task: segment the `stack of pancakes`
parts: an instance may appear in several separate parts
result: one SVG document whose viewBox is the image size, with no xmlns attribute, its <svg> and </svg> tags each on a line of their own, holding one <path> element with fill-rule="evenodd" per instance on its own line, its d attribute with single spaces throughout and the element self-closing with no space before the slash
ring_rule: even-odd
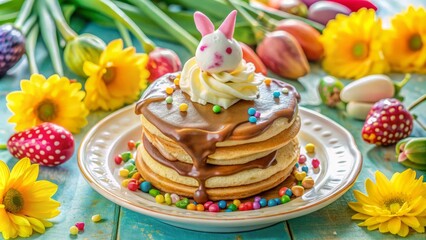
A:
<svg viewBox="0 0 426 240">
<path fill-rule="evenodd" d="M 144 178 L 162 191 L 190 197 L 201 203 L 209 200 L 236 199 L 252 196 L 274 187 L 279 184 L 290 175 L 299 155 L 299 146 L 297 137 L 300 127 L 300 119 L 298 115 L 298 107 L 299 95 L 291 85 L 275 80 L 270 84 L 260 84 L 259 89 L 259 97 L 253 101 L 240 101 L 218 114 L 213 112 L 211 104 L 203 105 L 191 102 L 190 97 L 172 83 L 176 73 L 156 80 L 146 91 L 136 107 L 136 113 L 141 115 L 142 127 L 142 143 L 138 148 L 136 165 L 138 170 Z M 256 123 L 249 123 L 247 110 L 253 107 L 261 114 Z M 175 88 L 172 95 L 174 103 L 168 104 L 164 101 L 167 96 L 164 89 L 171 86 Z M 289 93 L 281 93 L 280 98 L 274 98 L 273 91 L 281 91 L 286 87 Z M 187 112 L 180 112 L 179 107 L 180 103 L 185 103 L 189 106 Z"/>
</svg>

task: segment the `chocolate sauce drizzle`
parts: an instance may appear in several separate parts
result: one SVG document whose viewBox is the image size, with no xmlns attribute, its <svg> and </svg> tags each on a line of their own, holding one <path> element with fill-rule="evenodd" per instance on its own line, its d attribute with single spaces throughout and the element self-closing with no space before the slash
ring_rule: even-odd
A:
<svg viewBox="0 0 426 240">
<path fill-rule="evenodd" d="M 218 176 L 225 175 L 225 171 L 206 163 L 207 157 L 216 151 L 216 143 L 227 140 L 242 140 L 252 138 L 261 134 L 277 119 L 283 117 L 291 121 L 295 118 L 297 111 L 297 103 L 301 98 L 293 86 L 274 79 L 268 87 L 264 84 L 259 85 L 259 94 L 257 99 L 253 101 L 242 100 L 218 114 L 213 113 L 211 104 L 203 105 L 190 101 L 190 97 L 177 87 L 173 93 L 173 104 L 168 104 L 164 101 L 167 96 L 164 89 L 169 86 L 174 86 L 172 80 L 169 76 L 164 76 L 151 84 L 135 107 L 136 114 L 141 114 L 164 134 L 176 142 L 189 154 L 193 161 L 191 170 L 181 168 L 179 174 L 195 177 L 200 186 L 194 194 L 194 200 L 200 203 L 208 201 L 205 185 L 206 176 L 215 173 L 211 176 Z M 248 123 L 247 109 L 253 107 L 262 114 L 256 124 Z M 290 91 L 286 94 L 282 94 L 278 99 L 273 97 L 273 91 L 280 91 L 284 86 Z M 182 102 L 188 104 L 188 112 L 180 112 L 179 106 Z M 154 159 L 166 165 L 161 161 L 160 156 L 154 157 L 154 146 L 148 151 Z M 264 78 L 261 74 L 255 76 Z"/>
</svg>

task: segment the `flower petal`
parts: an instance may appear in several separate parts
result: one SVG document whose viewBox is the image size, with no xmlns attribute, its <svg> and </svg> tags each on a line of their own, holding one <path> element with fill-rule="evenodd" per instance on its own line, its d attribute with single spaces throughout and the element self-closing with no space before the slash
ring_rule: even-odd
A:
<svg viewBox="0 0 426 240">
<path fill-rule="evenodd" d="M 360 213 L 358 213 L 356 214 L 351 217 L 351 219 L 356 220 L 365 220 L 369 218 L 370 216 L 371 218 L 371 216 Z"/>
<path fill-rule="evenodd" d="M 400 218 L 402 222 L 409 226 L 410 227 L 415 228 L 420 226 L 420 223 L 416 217 L 408 216 L 401 216 Z"/>
<path fill-rule="evenodd" d="M 403 224 L 401 224 L 401 227 L 398 233 L 397 234 L 402 237 L 406 237 L 408 235 L 409 231 L 409 229 L 407 225 Z"/>
<path fill-rule="evenodd" d="M 380 224 L 379 223 L 374 225 L 368 226 L 367 225 L 367 229 L 370 231 L 371 231 L 375 230 L 379 228 Z"/>
<path fill-rule="evenodd" d="M 382 222 L 381 224 L 380 222 L 379 230 L 381 233 L 385 233 L 389 232 L 388 226 L 388 222 Z"/>
<path fill-rule="evenodd" d="M 399 218 L 398 217 L 394 217 L 388 221 L 388 225 L 389 231 L 393 234 L 397 234 L 400 230 L 401 226 L 401 222 Z"/>
<path fill-rule="evenodd" d="M 33 230 L 39 233 L 44 233 L 45 231 L 45 227 L 43 223 L 39 220 L 35 218 L 27 217 L 27 218 L 31 225 Z"/>
<path fill-rule="evenodd" d="M 23 176 L 24 175 L 26 170 L 31 166 L 30 159 L 28 158 L 24 158 L 20 160 L 19 160 L 13 168 L 10 175 L 10 180 L 14 179 L 15 180 Z"/>
<path fill-rule="evenodd" d="M 19 215 L 16 215 L 12 213 L 7 212 L 8 215 L 10 220 L 15 224 L 21 226 L 30 226 L 30 224 L 28 220 L 24 217 Z"/>
<path fill-rule="evenodd" d="M 9 179 L 10 173 L 10 171 L 8 167 L 5 162 L 4 162 L 0 160 L 0 199 L 4 198 L 2 196 L 3 193 L 2 192 L 6 185 Z"/>
</svg>

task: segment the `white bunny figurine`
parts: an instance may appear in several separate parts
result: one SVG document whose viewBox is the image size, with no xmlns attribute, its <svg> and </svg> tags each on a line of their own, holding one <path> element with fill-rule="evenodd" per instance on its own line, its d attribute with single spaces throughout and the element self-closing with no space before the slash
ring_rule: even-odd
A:
<svg viewBox="0 0 426 240">
<path fill-rule="evenodd" d="M 204 71 L 211 73 L 217 73 L 225 71 L 231 71 L 237 68 L 242 59 L 242 50 L 238 42 L 233 37 L 237 11 L 233 10 L 226 18 L 218 29 L 214 32 L 214 25 L 207 16 L 200 12 L 195 12 L 194 17 L 195 24 L 198 30 L 203 35 L 195 54 L 196 61 L 199 67 Z"/>
</svg>

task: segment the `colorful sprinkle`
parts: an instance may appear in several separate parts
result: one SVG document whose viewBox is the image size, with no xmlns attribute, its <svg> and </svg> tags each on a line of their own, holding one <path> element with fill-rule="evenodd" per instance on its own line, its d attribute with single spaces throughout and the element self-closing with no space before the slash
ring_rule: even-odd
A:
<svg viewBox="0 0 426 240">
<path fill-rule="evenodd" d="M 169 104 L 173 103 L 173 98 L 170 96 L 168 96 L 168 98 L 167 96 L 165 100 L 167 104 Z"/>
<path fill-rule="evenodd" d="M 308 173 L 309 168 L 307 167 L 309 166 L 304 165 L 306 166 L 302 166 L 302 171 Z"/>
<path fill-rule="evenodd" d="M 299 172 L 300 171 L 296 171 L 294 174 L 294 177 L 298 180 L 296 181 L 301 181 L 306 177 L 307 173 L 303 171 Z"/>
<path fill-rule="evenodd" d="M 254 202 L 253 205 L 253 209 L 260 209 L 261 207 L 260 203 L 258 202 Z"/>
<path fill-rule="evenodd" d="M 164 198 L 165 196 L 165 202 L 167 205 L 171 205 L 172 203 L 172 199 L 170 195 L 170 193 L 165 193 Z"/>
<path fill-rule="evenodd" d="M 298 163 L 303 164 L 305 163 L 307 159 L 305 155 L 301 154 L 300 155 L 298 161 Z"/>
<path fill-rule="evenodd" d="M 174 80 L 174 82 L 175 86 L 179 86 L 180 84 L 180 78 L 178 77 L 177 76 Z"/>
<path fill-rule="evenodd" d="M 260 206 L 263 207 L 267 206 L 267 200 L 264 198 L 262 198 L 259 202 Z"/>
<path fill-rule="evenodd" d="M 283 187 L 279 189 L 279 196 L 281 196 L 285 195 L 286 192 L 288 188 L 287 187 Z"/>
<path fill-rule="evenodd" d="M 232 211 L 236 211 L 238 208 L 234 203 L 230 203 L 232 204 L 229 204 L 228 209 L 231 209 Z"/>
<path fill-rule="evenodd" d="M 95 214 L 97 215 L 93 215 L 91 218 L 91 220 L 94 222 L 98 222 L 102 220 L 100 219 L 102 219 L 100 214 Z"/>
<path fill-rule="evenodd" d="M 256 123 L 257 122 L 257 118 L 254 116 L 250 116 L 249 118 L 249 122 L 252 123 Z"/>
<path fill-rule="evenodd" d="M 260 196 L 257 196 L 254 198 L 254 202 L 258 202 L 262 199 L 261 198 Z"/>
<path fill-rule="evenodd" d="M 278 91 L 274 91 L 273 94 L 274 98 L 279 98 L 281 93 Z"/>
<path fill-rule="evenodd" d="M 247 206 L 245 204 L 241 204 L 238 206 L 238 210 L 241 211 L 246 211 L 247 210 Z"/>
<path fill-rule="evenodd" d="M 307 145 L 306 143 L 305 150 L 309 153 L 314 153 L 315 151 L 315 145 L 312 143 L 308 143 Z"/>
<path fill-rule="evenodd" d="M 287 189 L 285 193 L 285 195 L 289 196 L 290 198 L 293 194 L 291 189 Z"/>
<path fill-rule="evenodd" d="M 171 95 L 173 93 L 174 89 L 171 87 L 166 87 L 165 91 L 166 91 L 167 94 Z"/>
<path fill-rule="evenodd" d="M 124 179 L 121 183 L 122 186 L 127 188 L 128 184 L 129 183 L 131 179 Z"/>
<path fill-rule="evenodd" d="M 196 205 L 192 203 L 189 203 L 186 208 L 188 210 L 196 210 Z"/>
<path fill-rule="evenodd" d="M 123 169 L 125 168 L 121 169 L 120 168 L 119 175 L 122 177 L 127 177 L 130 171 L 127 169 Z"/>
<path fill-rule="evenodd" d="M 208 209 L 211 204 L 213 204 L 213 201 L 207 201 L 207 202 L 203 204 L 206 210 L 207 209 Z"/>
<path fill-rule="evenodd" d="M 293 194 L 297 197 L 298 197 L 302 196 L 304 192 L 304 188 L 301 186 L 295 185 L 297 186 L 293 186 L 291 189 Z"/>
<path fill-rule="evenodd" d="M 152 188 L 149 190 L 149 194 L 154 197 L 155 197 L 160 194 L 160 191 L 158 189 Z"/>
<path fill-rule="evenodd" d="M 134 181 L 130 181 L 127 186 L 128 189 L 132 191 L 136 191 L 138 188 L 138 183 L 137 183 Z"/>
<path fill-rule="evenodd" d="M 123 152 L 122 154 L 121 152 L 121 157 L 124 162 L 126 162 L 131 159 L 133 158 L 133 154 L 130 152 Z"/>
<path fill-rule="evenodd" d="M 140 184 L 140 188 L 143 192 L 147 193 L 151 190 L 152 186 L 150 182 L 146 181 L 145 181 Z"/>
<path fill-rule="evenodd" d="M 118 155 L 114 157 L 114 162 L 118 165 L 120 165 L 123 161 L 122 157 L 120 156 L 122 155 Z"/>
<path fill-rule="evenodd" d="M 161 203 L 160 204 L 165 202 L 165 197 L 161 194 L 159 194 L 155 196 L 155 200 L 157 203 Z"/>
<path fill-rule="evenodd" d="M 256 112 L 256 109 L 254 108 L 250 108 L 248 109 L 248 113 L 250 116 L 254 116 Z"/>
<path fill-rule="evenodd" d="M 218 205 L 220 209 L 225 209 L 227 205 L 227 202 L 223 200 L 222 200 L 218 202 Z"/>
<path fill-rule="evenodd" d="M 129 150 L 134 150 L 134 149 L 136 145 L 134 141 L 133 140 L 129 140 L 127 144 Z"/>
<path fill-rule="evenodd" d="M 281 204 L 281 199 L 279 198 L 274 198 L 274 200 L 278 206 L 279 205 Z"/>
<path fill-rule="evenodd" d="M 218 105 L 214 105 L 212 109 L 214 113 L 220 113 L 221 111 L 221 107 Z"/>
<path fill-rule="evenodd" d="M 287 195 L 283 195 L 281 198 L 281 203 L 284 203 L 282 204 L 289 202 L 290 201 L 290 197 Z"/>
<path fill-rule="evenodd" d="M 307 177 L 302 180 L 302 185 L 305 189 L 309 189 L 313 187 L 314 185 L 314 179 L 313 181 L 312 177 Z"/>
<path fill-rule="evenodd" d="M 246 206 L 246 210 L 253 210 L 253 202 L 247 202 L 243 204 Z"/>
<path fill-rule="evenodd" d="M 182 112 L 186 112 L 188 109 L 188 105 L 185 103 L 181 103 L 179 106 L 179 110 Z"/>
<path fill-rule="evenodd" d="M 140 146 L 141 141 L 137 141 L 135 147 L 138 148 L 139 144 Z"/>
<path fill-rule="evenodd" d="M 197 204 L 196 206 L 196 210 L 199 211 L 204 211 L 205 209 L 203 204 Z"/>
<path fill-rule="evenodd" d="M 253 115 L 257 118 L 260 118 L 261 114 L 260 112 L 256 111 L 257 112 Z"/>
<path fill-rule="evenodd" d="M 214 203 L 212 204 L 208 207 L 208 211 L 211 212 L 219 212 L 220 210 L 219 206 L 216 204 Z"/>
<path fill-rule="evenodd" d="M 74 225 L 78 228 L 79 231 L 83 231 L 85 227 L 85 223 L 83 222 L 78 222 Z"/>
<path fill-rule="evenodd" d="M 130 177 L 132 178 L 136 180 L 137 180 L 141 179 L 141 175 L 138 171 L 137 173 L 137 169 L 136 172 Z"/>
<path fill-rule="evenodd" d="M 169 196 L 171 196 L 172 202 L 173 203 L 175 203 L 179 201 L 180 199 L 179 195 L 178 195 L 174 193 L 173 193 Z"/>
<path fill-rule="evenodd" d="M 264 81 L 264 83 L 268 86 L 271 84 L 272 80 L 270 78 L 266 78 Z"/>
<path fill-rule="evenodd" d="M 237 199 L 235 199 L 234 201 L 233 199 L 233 204 L 237 206 L 235 207 L 239 207 L 239 206 L 241 203 L 241 201 Z"/>
<path fill-rule="evenodd" d="M 320 166 L 320 162 L 317 158 L 313 158 L 312 160 L 312 164 L 313 168 L 318 168 Z"/>
<path fill-rule="evenodd" d="M 77 235 L 79 231 L 79 229 L 75 226 L 71 226 L 69 230 L 70 234 L 73 235 Z"/>
<path fill-rule="evenodd" d="M 287 87 L 283 87 L 285 88 L 282 88 L 282 93 L 287 94 L 289 93 L 289 89 Z"/>
<path fill-rule="evenodd" d="M 297 168 L 299 168 L 300 164 L 299 166 L 299 163 L 296 163 L 295 166 Z"/>
<path fill-rule="evenodd" d="M 189 202 L 188 198 L 184 198 L 180 200 L 175 203 L 176 206 L 180 208 L 186 209 L 186 208 L 189 203 Z"/>
<path fill-rule="evenodd" d="M 267 203 L 268 207 L 272 207 L 277 205 L 276 201 L 274 199 L 270 199 L 269 201 L 268 199 L 268 205 Z"/>
</svg>

